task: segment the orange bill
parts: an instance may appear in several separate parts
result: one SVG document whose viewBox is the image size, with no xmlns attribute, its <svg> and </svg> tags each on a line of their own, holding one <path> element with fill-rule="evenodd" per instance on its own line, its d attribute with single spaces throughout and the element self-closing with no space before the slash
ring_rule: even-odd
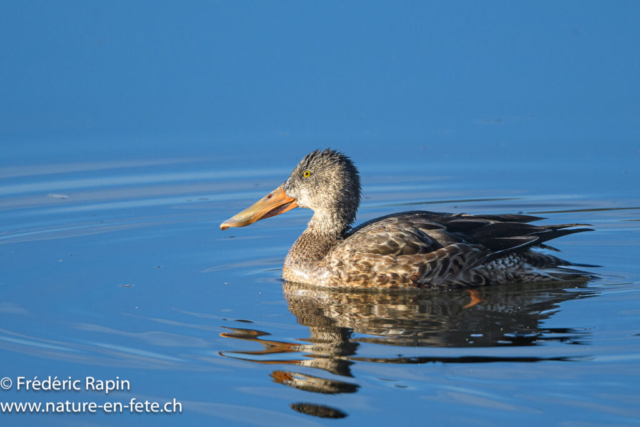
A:
<svg viewBox="0 0 640 427">
<path fill-rule="evenodd" d="M 223 222 L 220 226 L 221 230 L 225 230 L 230 227 L 243 227 L 251 224 L 259 220 L 275 216 L 283 213 L 297 207 L 296 200 L 286 195 L 282 184 L 280 186 L 253 205 L 229 219 Z"/>
</svg>

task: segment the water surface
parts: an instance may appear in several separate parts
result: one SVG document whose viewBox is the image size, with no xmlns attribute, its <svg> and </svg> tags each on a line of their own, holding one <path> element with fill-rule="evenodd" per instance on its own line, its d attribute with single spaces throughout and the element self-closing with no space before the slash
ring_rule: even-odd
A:
<svg viewBox="0 0 640 427">
<path fill-rule="evenodd" d="M 111 161 L 27 164 L 0 168 L 0 257 L 2 264 L 0 311 L 1 375 L 113 378 L 128 379 L 132 390 L 105 394 L 87 391 L 54 395 L 56 399 L 128 402 L 133 397 L 163 402 L 175 398 L 183 404 L 182 414 L 145 415 L 159 425 L 221 423 L 228 425 L 331 425 L 345 419 L 357 425 L 395 423 L 399 420 L 422 420 L 438 425 L 487 425 L 493 423 L 535 425 L 628 425 L 640 420 L 640 266 L 640 200 L 637 196 L 638 173 L 633 156 L 603 163 L 587 157 L 570 164 L 547 162 L 543 172 L 535 160 L 502 164 L 488 162 L 431 162 L 419 156 L 397 164 L 380 157 L 359 163 L 359 152 L 349 153 L 362 168 L 364 198 L 358 223 L 387 213 L 418 209 L 475 213 L 519 212 L 544 216 L 547 223 L 576 222 L 592 224 L 597 231 L 568 236 L 553 242 L 567 260 L 599 265 L 598 278 L 588 281 L 487 287 L 473 292 L 464 290 L 434 291 L 412 294 L 366 294 L 320 290 L 281 282 L 281 268 L 286 252 L 311 216 L 301 208 L 242 229 L 219 231 L 218 224 L 282 183 L 298 156 L 263 163 L 258 155 L 215 158 L 130 159 Z M 139 415 L 3 415 L 9 421 L 68 425 L 139 424 Z M 52 394 L 3 391 L 3 400 L 50 401 Z"/>
</svg>

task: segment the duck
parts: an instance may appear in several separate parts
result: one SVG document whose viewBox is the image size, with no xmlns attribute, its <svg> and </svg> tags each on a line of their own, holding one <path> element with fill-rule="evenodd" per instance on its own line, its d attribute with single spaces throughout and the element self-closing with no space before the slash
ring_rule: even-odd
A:
<svg viewBox="0 0 640 427">
<path fill-rule="evenodd" d="M 569 280 L 586 277 L 590 274 L 572 267 L 595 267 L 587 264 L 575 264 L 550 254 L 544 249 L 554 249 L 544 243 L 566 235 L 594 230 L 587 224 L 531 225 L 544 218 L 521 214 L 475 214 L 414 211 L 394 213 L 353 226 L 362 196 L 359 172 L 351 159 L 341 152 L 329 148 L 308 153 L 293 170 L 285 182 L 250 207 L 220 224 L 221 230 L 247 226 L 257 221 L 283 214 L 297 207 L 311 209 L 314 213 L 306 228 L 290 249 L 285 259 L 282 274 L 285 281 L 321 287 L 374 290 L 395 290 L 476 287 L 488 285 Z"/>
</svg>

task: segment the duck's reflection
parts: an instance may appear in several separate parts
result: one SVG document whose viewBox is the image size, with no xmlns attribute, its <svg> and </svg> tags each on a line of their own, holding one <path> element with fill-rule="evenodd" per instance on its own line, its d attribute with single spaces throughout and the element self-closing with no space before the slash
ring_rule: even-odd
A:
<svg viewBox="0 0 640 427">
<path fill-rule="evenodd" d="M 265 349 L 257 351 L 222 352 L 221 355 L 264 364 L 294 365 L 319 369 L 344 377 L 352 377 L 351 365 L 360 362 L 391 363 L 428 363 L 538 362 L 548 360 L 573 360 L 568 357 L 507 357 L 497 351 L 490 356 L 469 356 L 469 348 L 500 346 L 533 346 L 553 341 L 575 344 L 584 344 L 590 332 L 569 329 L 545 328 L 540 323 L 558 311 L 560 302 L 593 296 L 596 291 L 586 288 L 586 281 L 572 283 L 544 283 L 488 287 L 471 290 L 458 290 L 415 293 L 369 293 L 321 289 L 285 282 L 282 289 L 289 309 L 297 318 L 298 323 L 309 327 L 309 336 L 292 342 L 273 341 L 263 338 L 270 334 L 261 331 L 237 328 L 222 334 L 223 337 L 254 341 L 261 344 Z M 350 382 L 323 378 L 285 370 L 276 370 L 271 373 L 272 381 L 301 390 L 324 394 L 355 393 L 359 386 Z M 384 356 L 373 357 L 362 354 L 361 345 L 380 344 L 399 347 L 397 353 L 403 353 L 401 347 L 458 347 L 467 348 L 464 356 Z M 315 411 L 302 411 L 311 414 Z"/>
<path fill-rule="evenodd" d="M 289 406 L 293 409 L 298 412 L 318 417 L 323 418 L 339 419 L 347 417 L 347 414 L 337 409 L 329 407 L 324 405 L 320 405 L 308 403 L 294 403 Z"/>
<path fill-rule="evenodd" d="M 355 393 L 359 387 L 358 385 L 337 380 L 327 379 L 299 373 L 283 371 L 274 371 L 271 376 L 275 382 L 301 390 L 325 394 Z"/>
<path fill-rule="evenodd" d="M 311 338 L 304 341 L 315 342 L 347 341 L 341 346 L 346 347 L 349 342 L 385 344 L 397 346 L 428 347 L 485 347 L 505 344 L 520 345 L 535 345 L 543 341 L 556 340 L 580 343 L 585 333 L 573 330 L 541 328 L 540 322 L 550 317 L 562 302 L 592 295 L 594 291 L 586 289 L 586 282 L 572 283 L 572 289 L 567 289 L 567 284 L 536 284 L 486 287 L 470 290 L 453 290 L 444 292 L 384 294 L 341 292 L 313 289 L 296 284 L 285 283 L 283 287 L 289 310 L 297 317 L 298 322 L 310 328 Z M 368 335 L 349 341 L 352 332 Z"/>
</svg>

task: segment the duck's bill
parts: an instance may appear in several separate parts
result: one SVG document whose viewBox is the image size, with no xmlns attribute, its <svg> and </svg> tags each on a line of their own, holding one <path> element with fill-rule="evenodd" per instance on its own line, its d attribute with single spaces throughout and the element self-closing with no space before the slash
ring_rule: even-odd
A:
<svg viewBox="0 0 640 427">
<path fill-rule="evenodd" d="M 223 222 L 220 226 L 221 230 L 225 230 L 230 227 L 243 227 L 251 224 L 259 220 L 275 216 L 283 213 L 297 207 L 296 200 L 286 195 L 282 185 L 281 185 L 263 198 L 253 205 L 229 219 Z"/>
</svg>

